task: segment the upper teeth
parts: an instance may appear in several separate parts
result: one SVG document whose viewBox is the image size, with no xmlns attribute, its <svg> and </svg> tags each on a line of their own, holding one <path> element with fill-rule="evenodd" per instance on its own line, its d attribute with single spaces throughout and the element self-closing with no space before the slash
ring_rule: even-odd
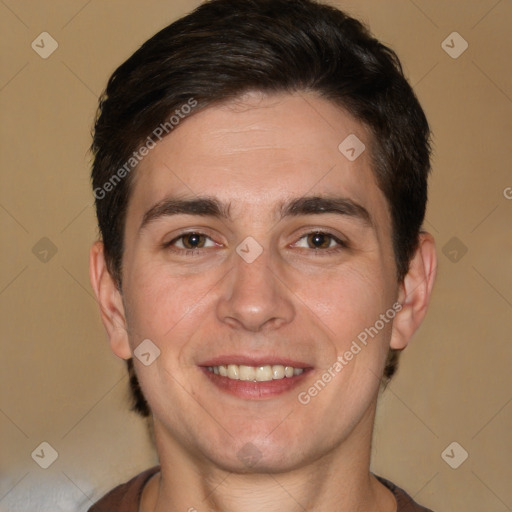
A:
<svg viewBox="0 0 512 512">
<path fill-rule="evenodd" d="M 295 368 L 290 366 L 276 365 L 269 365 L 256 367 L 241 365 L 229 364 L 231 365 L 224 365 L 208 367 L 208 370 L 216 374 L 232 379 L 237 380 L 261 382 L 266 381 L 282 379 L 286 377 L 291 377 L 299 375 L 303 372 L 303 368 Z"/>
</svg>

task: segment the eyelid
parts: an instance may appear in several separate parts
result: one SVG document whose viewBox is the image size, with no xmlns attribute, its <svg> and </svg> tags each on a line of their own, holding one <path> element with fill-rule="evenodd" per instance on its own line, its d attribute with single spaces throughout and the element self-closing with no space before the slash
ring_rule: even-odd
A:
<svg viewBox="0 0 512 512">
<path fill-rule="evenodd" d="M 310 227 L 306 228 L 301 234 L 297 235 L 297 241 L 292 244 L 293 247 L 298 241 L 303 239 L 303 238 L 313 234 L 319 234 L 324 235 L 329 237 L 338 243 L 340 247 L 347 248 L 350 246 L 349 242 L 345 237 L 338 233 L 335 233 L 331 230 L 327 228 L 320 228 Z M 319 249 L 325 252 L 330 249 Z"/>
<path fill-rule="evenodd" d="M 331 230 L 324 228 L 316 228 L 310 227 L 303 230 L 297 237 L 296 241 L 292 243 L 289 247 L 294 247 L 299 241 L 312 234 L 321 234 L 329 237 L 337 243 L 337 247 L 331 247 L 323 249 L 319 248 L 303 248 L 318 253 L 324 253 L 335 252 L 341 249 L 349 248 L 349 242 L 337 234 L 334 234 Z M 224 244 L 217 242 L 207 233 L 205 228 L 193 229 L 189 228 L 175 235 L 170 241 L 164 243 L 163 247 L 168 249 L 170 248 L 176 250 L 177 252 L 184 251 L 198 251 L 213 248 L 211 247 L 201 247 L 193 249 L 182 248 L 173 246 L 175 243 L 186 236 L 191 234 L 195 234 L 206 237 L 218 247 Z"/>
<path fill-rule="evenodd" d="M 329 236 L 341 244 L 347 246 L 349 245 L 349 241 L 347 237 L 342 233 L 335 229 L 324 226 L 318 226 L 312 225 L 301 228 L 294 232 L 293 237 L 297 240 L 316 233 L 323 235 Z"/>
<path fill-rule="evenodd" d="M 207 244 L 209 241 L 213 243 L 213 246 L 218 245 L 209 236 L 199 233 L 195 233 L 195 232 L 191 234 L 193 234 L 201 236 L 203 236 L 208 240 L 204 243 Z M 180 242 L 180 240 L 183 246 L 183 240 L 188 234 L 187 234 L 179 236 L 172 241 L 171 242 L 173 245 Z M 210 247 L 212 247 L 212 245 L 208 246 L 208 245 L 205 246 L 193 248 L 181 247 L 177 247 L 181 250 L 187 250 L 206 249 Z"/>
<path fill-rule="evenodd" d="M 212 236 L 206 232 L 210 230 L 203 228 L 192 229 L 188 228 L 176 234 L 168 241 L 163 243 L 162 246 L 165 248 L 169 248 L 173 247 L 176 242 L 181 239 L 188 235 L 195 234 L 206 237 L 213 242 L 216 246 L 222 245 L 222 244 L 214 240 Z M 177 250 L 186 251 L 201 249 L 203 248 L 192 249 L 182 248 L 177 248 Z"/>
</svg>

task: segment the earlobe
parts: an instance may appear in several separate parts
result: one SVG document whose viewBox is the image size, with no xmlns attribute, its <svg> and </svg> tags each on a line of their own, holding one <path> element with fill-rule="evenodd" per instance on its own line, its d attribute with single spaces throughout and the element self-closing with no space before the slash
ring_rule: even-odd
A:
<svg viewBox="0 0 512 512">
<path fill-rule="evenodd" d="M 107 268 L 104 255 L 104 247 L 102 242 L 98 241 L 93 244 L 90 251 L 89 268 L 90 281 L 100 308 L 100 312 L 102 320 L 108 335 L 111 348 L 114 354 L 123 359 L 128 359 L 132 356 L 128 338 L 125 312 L 121 294 Z"/>
<path fill-rule="evenodd" d="M 437 261 L 434 238 L 429 233 L 420 232 L 418 247 L 410 263 L 409 270 L 400 287 L 398 301 L 403 307 L 394 320 L 390 347 L 399 350 L 405 348 L 425 317 L 435 280 L 437 268 Z"/>
</svg>

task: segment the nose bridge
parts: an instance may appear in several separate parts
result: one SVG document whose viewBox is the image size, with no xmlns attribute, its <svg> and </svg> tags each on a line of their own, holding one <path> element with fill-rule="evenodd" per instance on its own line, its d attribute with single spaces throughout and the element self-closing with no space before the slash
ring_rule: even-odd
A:
<svg viewBox="0 0 512 512">
<path fill-rule="evenodd" d="M 293 304 L 289 295 L 277 275 L 278 269 L 273 264 L 271 251 L 264 250 L 253 260 L 245 257 L 244 249 L 250 251 L 255 249 L 241 243 L 237 253 L 232 255 L 232 260 L 233 269 L 227 281 L 218 305 L 218 315 L 220 320 L 229 324 L 233 327 L 242 328 L 252 331 L 257 331 L 269 326 L 278 327 L 290 321 L 294 314 Z"/>
</svg>

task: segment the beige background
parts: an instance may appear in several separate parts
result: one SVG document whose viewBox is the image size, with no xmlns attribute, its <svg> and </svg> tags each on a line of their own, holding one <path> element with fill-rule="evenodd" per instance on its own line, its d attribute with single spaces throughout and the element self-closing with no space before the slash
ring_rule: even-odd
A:
<svg viewBox="0 0 512 512">
<path fill-rule="evenodd" d="M 0 198 L 0 223 L 3 237 L 1 257 L 0 298 L 2 341 L 0 384 L 1 479 L 0 511 L 84 511 L 109 488 L 156 462 L 143 422 L 127 410 L 127 383 L 123 363 L 111 355 L 88 280 L 88 249 L 96 235 L 87 150 L 97 99 L 112 71 L 155 31 L 197 5 L 198 1 L 87 0 L 1 0 L 0 140 L 2 168 Z M 396 49 L 429 117 L 435 136 L 434 169 L 426 227 L 438 238 L 439 273 L 429 316 L 403 357 L 401 370 L 381 399 L 375 439 L 373 470 L 403 486 L 416 500 L 438 511 L 497 512 L 512 510 L 512 379 L 512 316 L 511 229 L 512 209 L 511 130 L 512 98 L 511 49 L 512 4 L 510 0 L 433 1 L 419 0 L 339 1 L 335 3 L 366 21 L 378 37 Z M 30 454 L 45 440 L 58 451 L 58 459 L 45 471 L 35 463 Z M 48 59 L 42 59 L 30 46 L 42 31 L 48 31 L 60 46 Z M 440 455 L 455 440 L 470 454 L 458 469 L 451 469 Z M 455 30 L 470 44 L 467 50 L 455 60 L 440 45 Z M 50 239 L 58 252 L 42 252 L 49 244 L 35 246 L 42 237 Z"/>
</svg>

